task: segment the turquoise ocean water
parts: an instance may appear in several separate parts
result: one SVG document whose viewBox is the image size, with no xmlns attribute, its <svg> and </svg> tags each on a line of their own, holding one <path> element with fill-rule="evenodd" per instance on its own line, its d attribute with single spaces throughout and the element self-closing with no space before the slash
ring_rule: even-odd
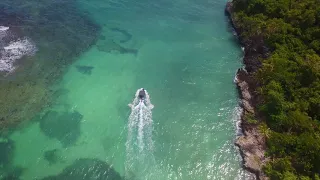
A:
<svg viewBox="0 0 320 180">
<path fill-rule="evenodd" d="M 56 38 L 70 51 L 88 41 L 84 38 L 93 36 L 91 44 L 82 48 L 80 52 L 72 56 L 67 53 L 60 55 L 71 61 L 63 66 L 62 76 L 45 86 L 55 90 L 51 104 L 36 115 L 33 119 L 19 128 L 14 129 L 6 138 L 14 142 L 14 146 L 9 168 L 4 168 L 2 174 L 10 174 L 8 169 L 19 169 L 12 172 L 24 180 L 41 179 L 47 177 L 47 179 L 111 179 L 162 180 L 247 179 L 248 175 L 242 170 L 239 153 L 233 143 L 237 135 L 236 122 L 238 118 L 238 99 L 235 85 L 233 81 L 236 70 L 242 66 L 240 61 L 242 54 L 240 47 L 236 44 L 224 13 L 225 0 L 167 0 L 151 1 L 139 0 L 135 1 L 119 0 L 73 0 L 70 6 L 61 0 L 51 0 L 54 5 L 50 5 L 49 1 L 40 2 L 34 1 L 20 3 L 3 3 L 5 8 L 24 12 L 34 7 L 29 20 L 42 14 L 46 18 L 35 22 L 47 24 L 54 23 L 52 38 L 48 38 L 47 31 L 26 34 L 32 38 L 38 48 L 38 58 L 56 56 L 61 50 L 52 50 Z M 137 89 L 142 87 L 147 90 L 154 108 L 148 125 L 130 127 L 129 123 L 135 120 L 129 118 L 131 110 L 128 104 L 132 102 Z M 98 30 L 92 31 L 80 23 L 78 28 L 68 27 L 82 20 L 73 11 L 89 18 Z M 49 70 L 51 63 L 43 62 Z M 141 149 L 130 151 L 134 145 Z M 128 133 L 132 130 L 138 133 Z M 49 49 L 51 53 L 45 54 Z"/>
</svg>

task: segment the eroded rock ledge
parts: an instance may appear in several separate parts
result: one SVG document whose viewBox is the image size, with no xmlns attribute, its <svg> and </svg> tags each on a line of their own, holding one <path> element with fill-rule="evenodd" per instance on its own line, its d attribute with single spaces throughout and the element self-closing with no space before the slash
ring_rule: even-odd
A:
<svg viewBox="0 0 320 180">
<path fill-rule="evenodd" d="M 236 83 L 239 90 L 241 101 L 241 105 L 243 109 L 243 113 L 241 115 L 241 127 L 243 135 L 238 137 L 235 143 L 239 148 L 241 155 L 243 159 L 243 164 L 244 168 L 250 172 L 254 173 L 258 179 L 263 180 L 268 179 L 262 171 L 262 167 L 266 164 L 267 159 L 264 154 L 266 149 L 264 136 L 260 133 L 259 128 L 259 123 L 255 121 L 256 115 L 254 104 L 254 96 L 252 92 L 252 88 L 249 86 L 250 78 L 253 78 L 243 69 L 239 69 L 237 73 Z M 253 120 L 254 122 L 249 122 Z"/>
<path fill-rule="evenodd" d="M 253 73 L 257 71 L 261 67 L 261 63 L 258 59 L 261 57 L 263 58 L 268 55 L 268 49 L 264 46 L 263 39 L 259 39 L 259 37 L 255 37 L 254 41 L 246 39 L 245 40 L 238 36 L 239 42 L 244 49 L 244 55 L 243 62 L 245 67 L 238 70 L 237 73 L 235 82 L 238 88 L 241 101 L 241 105 L 243 109 L 243 113 L 241 115 L 241 127 L 243 134 L 237 138 L 235 144 L 239 147 L 241 155 L 243 159 L 243 165 L 245 169 L 252 173 L 256 174 L 256 179 L 260 180 L 264 180 L 268 179 L 263 172 L 262 168 L 268 160 L 265 156 L 265 151 L 266 147 L 265 142 L 265 137 L 261 133 L 259 129 L 259 124 L 262 119 L 255 110 L 258 99 L 255 91 L 258 86 L 258 84 L 253 77 Z M 225 11 L 227 16 L 229 17 L 233 27 L 237 34 L 240 35 L 242 31 L 237 25 L 237 21 L 233 15 L 232 2 L 228 2 Z"/>
</svg>

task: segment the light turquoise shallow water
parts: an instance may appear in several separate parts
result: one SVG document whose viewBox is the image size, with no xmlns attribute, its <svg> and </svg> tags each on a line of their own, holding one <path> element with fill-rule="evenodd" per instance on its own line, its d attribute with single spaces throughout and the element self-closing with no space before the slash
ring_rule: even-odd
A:
<svg viewBox="0 0 320 180">
<path fill-rule="evenodd" d="M 182 0 L 174 1 L 164 0 L 152 2 L 144 1 L 79 0 L 77 4 L 80 9 L 86 12 L 99 24 L 103 27 L 101 37 L 97 43 L 79 57 L 76 62 L 69 67 L 66 73 L 56 87 L 62 91 L 50 109 L 61 113 L 77 111 L 83 116 L 80 125 L 80 135 L 73 145 L 65 146 L 58 140 L 47 137 L 40 129 L 39 122 L 34 122 L 23 129 L 16 131 L 9 137 L 16 142 L 13 164 L 27 168 L 23 172 L 22 179 L 30 180 L 56 174 L 79 158 L 95 158 L 105 161 L 123 176 L 128 173 L 138 179 L 166 180 L 171 179 L 194 180 L 213 179 L 245 179 L 245 174 L 241 168 L 239 153 L 233 144 L 236 134 L 237 106 L 238 102 L 236 89 L 233 81 L 236 70 L 241 66 L 240 59 L 242 55 L 240 47 L 235 44 L 223 12 L 225 0 Z M 153 127 L 152 136 L 154 150 L 151 155 L 154 160 L 151 164 L 144 162 L 135 162 L 134 166 L 148 166 L 144 172 L 126 172 L 126 165 L 128 156 L 135 156 L 139 159 L 139 154 L 129 154 L 125 146 L 128 139 L 127 128 L 130 111 L 128 104 L 133 100 L 136 90 L 142 87 L 146 88 L 150 95 L 152 104 L 156 107 L 152 110 Z M 131 53 L 120 53 L 116 51 L 100 50 L 106 44 L 112 44 L 112 40 L 124 47 L 138 50 L 137 54 Z M 58 149 L 61 160 L 51 165 L 43 156 L 44 152 L 53 149 Z M 88 74 L 79 72 L 76 66 L 93 66 L 92 72 Z M 127 42 L 121 43 L 127 36 L 122 32 L 109 30 L 115 28 L 124 30 L 131 34 L 132 38 Z"/>
</svg>

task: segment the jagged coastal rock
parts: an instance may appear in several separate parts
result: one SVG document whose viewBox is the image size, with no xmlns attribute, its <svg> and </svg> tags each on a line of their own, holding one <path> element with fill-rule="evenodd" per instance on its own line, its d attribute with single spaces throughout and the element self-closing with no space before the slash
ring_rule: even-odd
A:
<svg viewBox="0 0 320 180">
<path fill-rule="evenodd" d="M 238 88 L 241 101 L 241 105 L 243 109 L 243 113 L 241 115 L 241 127 L 244 134 L 238 137 L 235 143 L 240 149 L 240 153 L 243 159 L 243 165 L 246 170 L 255 174 L 257 179 L 264 180 L 268 179 L 263 172 L 262 167 L 266 164 L 267 160 L 265 156 L 265 137 L 260 133 L 258 124 L 259 120 L 255 123 L 249 122 L 249 117 L 257 117 L 257 112 L 255 111 L 256 99 L 255 88 L 256 90 L 257 84 L 253 77 L 253 73 L 257 71 L 261 67 L 261 62 L 258 60 L 267 48 L 259 48 L 263 46 L 263 39 L 256 42 L 245 40 L 238 37 L 240 43 L 244 50 L 244 56 L 243 61 L 245 68 L 238 70 L 235 83 L 236 83 Z M 233 16 L 232 2 L 227 2 L 225 10 L 226 15 L 230 18 L 231 23 L 237 34 L 240 35 L 242 31 L 237 25 L 237 22 Z"/>
<path fill-rule="evenodd" d="M 265 152 L 265 140 L 263 135 L 259 132 L 258 125 L 249 123 L 245 116 L 251 115 L 255 113 L 254 107 L 252 104 L 252 93 L 250 92 L 248 83 L 245 80 L 241 79 L 239 74 L 247 73 L 242 69 L 238 71 L 236 84 L 237 84 L 240 93 L 241 101 L 241 105 L 244 110 L 241 116 L 241 127 L 244 135 L 238 137 L 235 143 L 239 148 L 243 161 L 244 168 L 256 175 L 257 179 L 262 179 L 260 180 L 269 179 L 262 173 L 262 168 L 265 164 L 267 160 L 264 154 Z"/>
<path fill-rule="evenodd" d="M 241 80 L 237 82 L 237 85 L 240 90 L 242 99 L 242 105 L 244 109 L 250 113 L 254 113 L 254 109 L 251 104 L 250 102 L 251 100 L 251 95 L 249 91 L 249 86 L 247 82 L 245 81 L 241 81 Z"/>
</svg>

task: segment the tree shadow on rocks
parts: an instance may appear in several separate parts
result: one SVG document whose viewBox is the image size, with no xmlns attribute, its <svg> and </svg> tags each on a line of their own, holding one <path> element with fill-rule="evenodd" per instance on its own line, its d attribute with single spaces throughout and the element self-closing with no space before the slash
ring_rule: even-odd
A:
<svg viewBox="0 0 320 180">
<path fill-rule="evenodd" d="M 83 158 L 77 160 L 71 165 L 65 168 L 62 173 L 59 174 L 55 176 L 51 176 L 43 178 L 42 180 L 123 180 L 119 173 L 114 170 L 110 165 L 103 161 L 96 159 Z"/>
<path fill-rule="evenodd" d="M 80 130 L 80 124 L 83 117 L 83 115 L 76 111 L 70 112 L 59 113 L 55 111 L 49 111 L 41 118 L 40 123 L 40 127 L 43 133 L 47 136 L 51 138 L 59 140 L 63 146 L 64 147 L 70 146 L 74 144 L 77 140 L 81 133 Z"/>
</svg>

